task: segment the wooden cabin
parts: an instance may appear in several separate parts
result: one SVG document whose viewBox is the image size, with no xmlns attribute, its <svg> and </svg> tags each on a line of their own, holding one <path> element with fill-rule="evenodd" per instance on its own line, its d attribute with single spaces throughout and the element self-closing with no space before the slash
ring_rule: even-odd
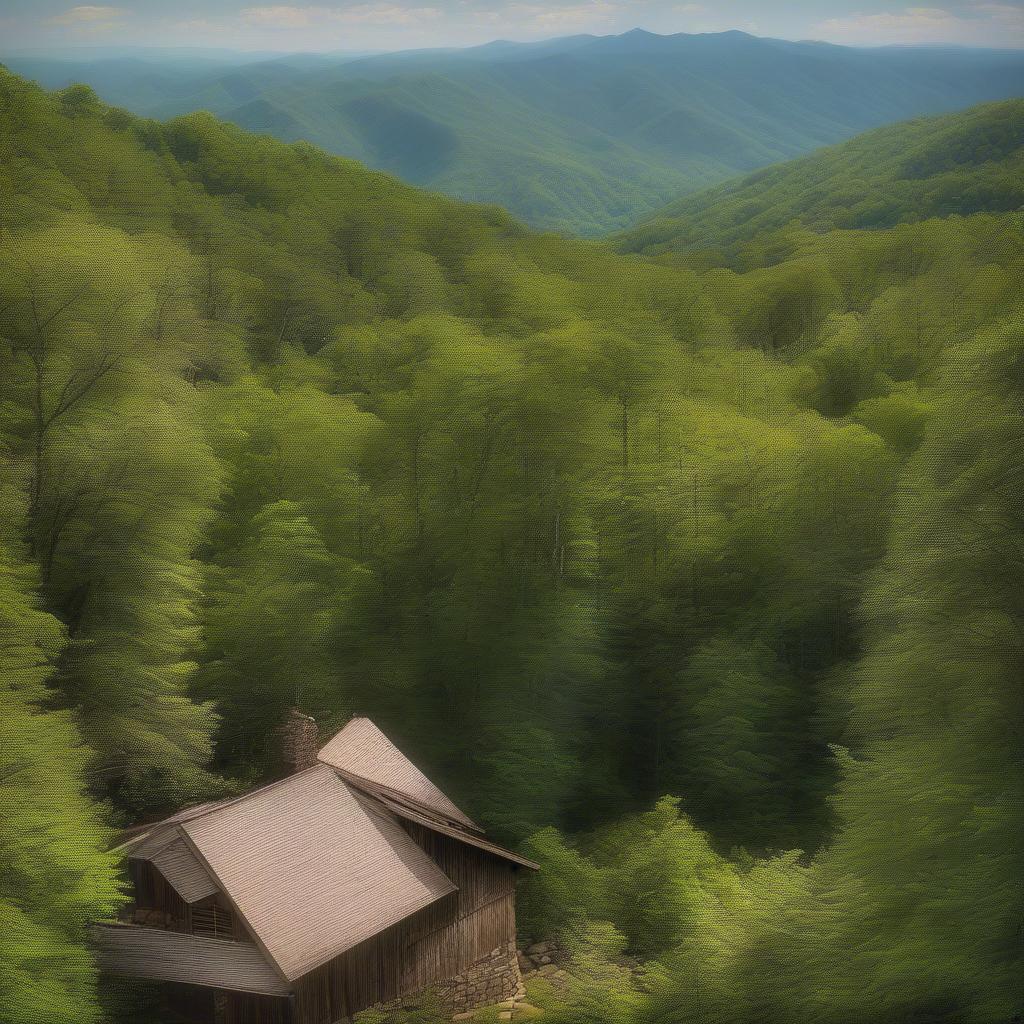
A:
<svg viewBox="0 0 1024 1024">
<path fill-rule="evenodd" d="M 169 984 L 177 1011 L 187 1019 L 225 1024 L 332 1024 L 374 1004 L 392 1001 L 440 984 L 454 1011 L 510 997 L 519 983 L 515 946 L 515 884 L 519 870 L 537 865 L 488 841 L 482 832 L 366 718 L 355 718 L 318 751 L 313 743 L 309 766 L 241 797 L 189 808 L 134 835 L 125 848 L 135 896 L 124 921 L 99 925 L 93 930 L 100 967 L 108 973 Z"/>
</svg>

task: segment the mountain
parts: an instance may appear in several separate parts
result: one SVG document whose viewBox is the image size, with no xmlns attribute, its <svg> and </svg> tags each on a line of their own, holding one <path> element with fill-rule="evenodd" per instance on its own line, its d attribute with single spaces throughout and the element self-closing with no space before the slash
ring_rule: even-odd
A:
<svg viewBox="0 0 1024 1024">
<path fill-rule="evenodd" d="M 619 251 L 652 254 L 693 251 L 718 251 L 722 258 L 735 259 L 754 239 L 760 248 L 783 245 L 785 233 L 798 227 L 821 233 L 838 229 L 878 229 L 929 218 L 1024 209 L 1024 99 L 984 105 L 959 114 L 918 119 L 881 128 L 807 157 L 758 172 L 737 181 L 682 199 L 615 240 Z"/>
<path fill-rule="evenodd" d="M 276 57 L 227 66 L 222 56 L 203 62 L 192 56 L 71 62 L 12 56 L 9 66 L 54 88 L 80 81 L 93 85 L 104 99 L 140 114 L 164 118 L 204 108 L 245 128 L 289 141 L 303 139 L 421 185 L 472 201 L 501 204 L 533 226 L 592 236 L 629 226 L 681 195 L 804 153 L 886 123 L 1024 94 L 1024 53 L 946 48 L 855 49 L 825 44 L 757 38 L 740 32 L 662 36 L 638 30 L 615 37 L 576 36 L 529 44 L 502 41 L 462 50 L 424 50 L 366 57 L 318 55 Z"/>
<path fill-rule="evenodd" d="M 158 123 L 103 105 L 86 86 L 51 93 L 0 70 L 0 917 L 6 928 L 0 999 L 4 1024 L 167 1024 L 158 992 L 101 984 L 88 946 L 87 924 L 115 913 L 124 887 L 113 828 L 236 792 L 273 774 L 275 734 L 294 706 L 326 726 L 369 713 L 476 819 L 544 865 L 524 890 L 517 923 L 527 943 L 556 936 L 565 952 L 566 985 L 527 979 L 548 1021 L 605 1024 L 1009 1023 L 1024 1014 L 1020 878 L 1024 533 L 1020 505 L 1024 426 L 1024 230 L 1005 197 L 971 213 L 972 191 L 1015 192 L 1021 104 L 967 111 L 932 132 L 910 124 L 813 183 L 802 160 L 744 185 L 751 212 L 778 210 L 762 227 L 734 216 L 743 259 L 713 269 L 614 253 L 607 244 L 533 233 L 500 208 L 464 205 L 300 143 L 286 144 L 197 113 Z M 866 197 L 883 203 L 901 181 L 912 182 L 887 226 L 839 227 L 836 212 Z M 958 174 L 960 203 L 929 207 L 929 189 L 947 173 Z M 425 999 L 413 1019 L 444 1024 Z"/>
</svg>

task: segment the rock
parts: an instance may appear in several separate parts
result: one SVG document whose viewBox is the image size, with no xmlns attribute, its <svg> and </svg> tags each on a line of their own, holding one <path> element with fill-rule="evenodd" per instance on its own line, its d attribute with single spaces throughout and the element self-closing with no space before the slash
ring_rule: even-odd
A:
<svg viewBox="0 0 1024 1024">
<path fill-rule="evenodd" d="M 453 1015 L 452 1020 L 455 1021 L 462 1021 L 472 1019 L 475 1015 L 475 1011 L 468 1011 Z"/>
</svg>

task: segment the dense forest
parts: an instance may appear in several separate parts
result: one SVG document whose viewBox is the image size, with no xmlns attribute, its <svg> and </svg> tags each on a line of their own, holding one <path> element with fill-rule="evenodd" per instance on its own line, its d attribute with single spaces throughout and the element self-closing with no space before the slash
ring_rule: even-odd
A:
<svg viewBox="0 0 1024 1024">
<path fill-rule="evenodd" d="M 430 195 L 302 143 L 280 144 L 197 113 L 159 124 L 104 105 L 84 85 L 53 93 L 0 72 L 0 807 L 1 1020 L 6 1024 L 144 1019 L 95 979 L 83 926 L 115 909 L 122 891 L 111 841 L 116 829 L 274 773 L 274 729 L 293 705 L 330 726 L 367 712 L 496 836 L 544 864 L 521 898 L 522 939 L 559 936 L 574 960 L 572 991 L 545 1007 L 554 1024 L 1010 1022 L 1024 1013 L 1022 602 L 1021 436 L 1024 431 L 1024 224 L 1018 187 L 1024 104 L 1012 101 L 868 136 L 689 204 L 678 244 L 654 259 L 526 230 L 505 212 Z M 867 188 L 887 210 L 883 218 L 843 215 Z"/>
<path fill-rule="evenodd" d="M 292 54 L 266 58 L 132 50 L 89 59 L 0 52 L 15 71 L 54 89 L 85 81 L 105 100 L 147 117 L 166 118 L 205 109 L 238 126 L 289 142 L 300 139 L 466 201 L 498 203 L 537 229 L 592 236 L 627 228 L 684 194 L 892 122 L 1024 94 L 1024 58 L 1019 50 L 884 47 L 869 49 L 756 37 L 740 31 L 665 35 L 636 30 L 619 35 L 579 35 L 533 43 L 499 41 L 464 49 L 417 50 L 376 55 Z"/>
<path fill-rule="evenodd" d="M 1024 207 L 1024 155 L 1023 100 L 981 106 L 951 117 L 930 117 L 888 126 L 794 162 L 763 170 L 692 198 L 684 198 L 616 240 L 622 252 L 642 252 L 650 256 L 685 253 L 700 264 L 750 267 L 777 261 L 794 250 L 786 231 L 796 224 L 820 233 L 842 229 L 877 229 L 934 218 L 989 212 L 1010 212 Z"/>
</svg>

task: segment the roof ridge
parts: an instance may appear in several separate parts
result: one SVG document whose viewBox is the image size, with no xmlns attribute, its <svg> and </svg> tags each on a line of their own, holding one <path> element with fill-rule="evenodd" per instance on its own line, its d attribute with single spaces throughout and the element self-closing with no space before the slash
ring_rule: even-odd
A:
<svg viewBox="0 0 1024 1024">
<path fill-rule="evenodd" d="M 386 795 L 375 798 L 394 814 L 405 819 L 422 825 L 431 830 L 476 847 L 534 870 L 540 870 L 540 865 L 532 860 L 505 848 L 487 838 L 485 834 L 476 834 L 455 824 L 440 821 L 401 805 L 391 799 Z"/>
<path fill-rule="evenodd" d="M 198 805 L 197 813 L 188 815 L 185 811 L 152 824 L 146 834 L 158 828 L 169 826 L 181 827 L 267 791 L 310 773 L 319 768 L 327 766 L 319 762 L 309 767 L 256 787 L 245 792 L 207 805 Z"/>
<path fill-rule="evenodd" d="M 355 716 L 319 749 L 317 759 L 337 770 L 348 772 L 351 778 L 362 780 L 368 785 L 382 786 L 396 797 L 412 801 L 414 806 L 442 816 L 445 820 L 457 822 L 460 826 L 483 831 L 391 738 L 372 720 L 364 716 Z"/>
<path fill-rule="evenodd" d="M 465 815 L 461 818 L 454 818 L 402 791 L 326 762 L 319 762 L 334 771 L 346 782 L 373 795 L 373 789 L 381 791 L 395 803 L 408 804 L 412 810 L 457 827 L 484 834 L 484 830 Z M 465 822 L 470 822 L 469 830 Z"/>
</svg>

